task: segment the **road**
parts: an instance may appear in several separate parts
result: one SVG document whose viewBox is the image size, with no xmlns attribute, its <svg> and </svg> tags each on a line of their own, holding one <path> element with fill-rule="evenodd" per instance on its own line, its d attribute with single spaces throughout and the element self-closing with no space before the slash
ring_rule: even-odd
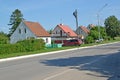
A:
<svg viewBox="0 0 120 80">
<path fill-rule="evenodd" d="M 113 43 L 115 44 L 110 44 L 106 45 L 93 47 L 81 49 L 79 48 L 75 50 L 70 51 L 60 52 L 58 53 L 45 55 L 34 57 L 23 59 L 15 60 L 0 62 L 0 80 L 120 80 L 120 43 Z"/>
</svg>

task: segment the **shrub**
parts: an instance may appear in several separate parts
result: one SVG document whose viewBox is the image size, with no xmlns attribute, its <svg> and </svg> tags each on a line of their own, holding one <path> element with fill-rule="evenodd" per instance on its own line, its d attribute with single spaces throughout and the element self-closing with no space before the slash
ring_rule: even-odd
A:
<svg viewBox="0 0 120 80">
<path fill-rule="evenodd" d="M 89 36 L 87 36 L 85 40 L 85 43 L 90 44 L 88 43 L 93 43 L 94 41 L 93 37 Z"/>
<path fill-rule="evenodd" d="M 0 54 L 8 54 L 13 53 L 26 52 L 35 51 L 40 50 L 45 48 L 45 44 L 43 40 L 41 39 L 35 39 L 37 40 L 33 39 L 29 39 L 31 40 L 25 40 L 17 42 L 19 43 L 13 44 L 1 44 L 0 47 Z"/>
<path fill-rule="evenodd" d="M 7 44 L 8 42 L 8 37 L 0 34 L 0 44 Z"/>
</svg>

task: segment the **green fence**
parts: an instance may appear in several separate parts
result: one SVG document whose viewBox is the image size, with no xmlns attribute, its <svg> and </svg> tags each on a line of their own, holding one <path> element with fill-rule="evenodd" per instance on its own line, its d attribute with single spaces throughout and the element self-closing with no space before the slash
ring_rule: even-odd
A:
<svg viewBox="0 0 120 80">
<path fill-rule="evenodd" d="M 62 47 L 62 44 L 46 44 L 46 47 L 49 48 L 58 48 Z"/>
</svg>

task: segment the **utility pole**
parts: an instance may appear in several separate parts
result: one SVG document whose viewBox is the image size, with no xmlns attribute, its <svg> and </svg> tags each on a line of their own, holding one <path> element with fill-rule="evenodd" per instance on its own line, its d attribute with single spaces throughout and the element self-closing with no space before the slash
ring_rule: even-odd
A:
<svg viewBox="0 0 120 80">
<path fill-rule="evenodd" d="M 107 5 L 106 3 L 97 13 L 98 24 L 98 28 L 99 36 L 98 34 L 98 39 L 99 41 L 101 37 L 100 28 L 100 13 Z"/>
<path fill-rule="evenodd" d="M 76 20 L 76 31 L 78 28 L 78 17 L 77 8 L 73 13 L 74 16 Z M 80 32 L 77 33 L 80 34 Z"/>
</svg>

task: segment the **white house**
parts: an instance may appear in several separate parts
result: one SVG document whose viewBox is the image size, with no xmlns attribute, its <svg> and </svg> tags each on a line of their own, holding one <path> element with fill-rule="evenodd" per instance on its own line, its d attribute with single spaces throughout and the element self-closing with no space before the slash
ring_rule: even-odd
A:
<svg viewBox="0 0 120 80">
<path fill-rule="evenodd" d="M 52 38 L 52 40 L 67 40 L 77 38 L 77 34 L 68 26 L 66 25 L 60 24 L 56 26 L 53 31 L 51 36 Z"/>
<path fill-rule="evenodd" d="M 51 37 L 49 33 L 37 22 L 23 21 L 22 21 L 14 32 L 10 37 L 10 43 L 15 43 L 19 41 L 31 38 L 40 39 L 40 38 L 44 40 L 46 44 L 51 44 Z"/>
</svg>

